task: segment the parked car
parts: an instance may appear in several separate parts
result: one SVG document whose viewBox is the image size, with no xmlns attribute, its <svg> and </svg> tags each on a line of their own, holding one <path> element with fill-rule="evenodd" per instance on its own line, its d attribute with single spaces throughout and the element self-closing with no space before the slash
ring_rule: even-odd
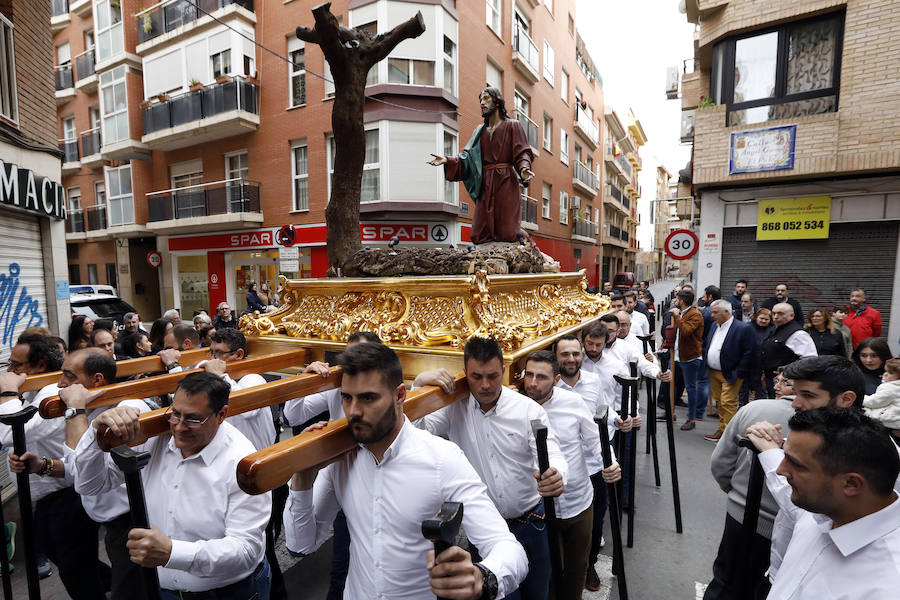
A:
<svg viewBox="0 0 900 600">
<path fill-rule="evenodd" d="M 137 312 L 135 308 L 117 296 L 102 293 L 87 293 L 70 294 L 70 300 L 72 315 L 85 315 L 94 320 L 105 318 L 113 319 L 119 325 L 123 324 L 125 314 L 131 312 Z"/>
<path fill-rule="evenodd" d="M 89 294 L 113 296 L 117 296 L 115 288 L 109 285 L 89 284 L 87 285 L 80 285 L 70 286 L 69 290 L 70 296 L 77 295 Z"/>
<path fill-rule="evenodd" d="M 615 274 L 613 282 L 613 290 L 621 291 L 625 291 L 629 290 L 635 286 L 635 276 L 633 272 L 621 272 Z"/>
</svg>

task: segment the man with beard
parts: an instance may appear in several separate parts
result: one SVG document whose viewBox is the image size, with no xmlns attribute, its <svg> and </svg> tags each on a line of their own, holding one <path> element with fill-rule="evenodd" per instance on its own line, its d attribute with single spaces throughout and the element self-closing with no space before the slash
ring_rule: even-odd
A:
<svg viewBox="0 0 900 600">
<path fill-rule="evenodd" d="M 748 282 L 744 279 L 740 279 L 735 282 L 733 295 L 727 298 L 727 299 L 732 305 L 734 315 L 737 316 L 741 314 L 742 300 L 742 296 L 746 293 Z"/>
<path fill-rule="evenodd" d="M 776 304 L 785 303 L 789 304 L 793 310 L 793 318 L 801 327 L 804 323 L 804 314 L 802 311 L 800 303 L 795 299 L 788 296 L 788 285 L 785 283 L 779 283 L 775 289 L 775 295 L 764 301 L 761 307 L 773 310 Z"/>
<path fill-rule="evenodd" d="M 864 289 L 858 288 L 851 291 L 849 305 L 850 312 L 843 320 L 843 324 L 850 330 L 852 338 L 852 345 L 855 349 L 862 340 L 871 337 L 880 337 L 882 332 L 882 320 L 880 312 L 866 303 L 866 295 Z"/>
<path fill-rule="evenodd" d="M 535 176 L 531 169 L 534 156 L 522 125 L 516 120 L 508 117 L 501 91 L 493 87 L 487 87 L 478 95 L 484 124 L 478 126 L 463 152 L 456 157 L 448 157 L 432 154 L 433 159 L 427 163 L 433 166 L 444 165 L 444 177 L 450 181 L 463 181 L 475 205 L 470 240 L 475 244 L 497 241 L 515 242 L 522 233 L 521 228 L 521 202 L 520 181 L 526 185 Z"/>
<path fill-rule="evenodd" d="M 559 439 L 569 470 L 566 488 L 563 494 L 555 499 L 561 545 L 562 569 L 561 576 L 563 591 L 555 600 L 581 600 L 584 581 L 588 575 L 589 557 L 594 517 L 593 492 L 589 471 L 588 460 L 602 465 L 602 448 L 598 428 L 588 407 L 580 396 L 557 385 L 560 381 L 559 365 L 554 354 L 544 349 L 530 354 L 526 360 L 524 376 L 525 394 L 544 408 Z M 603 481 L 613 484 L 621 478 L 621 470 L 615 461 L 611 466 L 600 471 Z"/>
<path fill-rule="evenodd" d="M 524 551 L 507 528 L 487 494 L 483 482 L 457 446 L 412 426 L 401 411 L 407 395 L 399 359 L 393 351 L 382 344 L 364 343 L 344 351 L 338 361 L 343 370 L 341 396 L 351 435 L 360 445 L 320 471 L 316 468 L 296 473 L 291 480 L 291 495 L 284 513 L 286 544 L 291 552 L 307 555 L 313 552 L 328 538 L 330 526 L 339 509 L 345 512 L 353 541 L 345 597 L 402 600 L 434 596 L 452 598 L 502 598 L 513 592 L 525 576 L 527 565 Z M 421 535 L 421 522 L 434 516 L 447 501 L 463 503 L 463 527 L 484 560 L 474 563 L 470 554 L 455 545 L 434 558 L 432 544 Z"/>
</svg>

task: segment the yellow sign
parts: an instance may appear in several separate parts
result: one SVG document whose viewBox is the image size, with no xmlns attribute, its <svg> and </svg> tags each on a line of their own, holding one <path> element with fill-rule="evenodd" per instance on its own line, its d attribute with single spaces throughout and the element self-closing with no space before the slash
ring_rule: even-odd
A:
<svg viewBox="0 0 900 600">
<path fill-rule="evenodd" d="M 758 208 L 757 240 L 824 239 L 829 238 L 831 203 L 831 196 L 821 196 L 819 197 L 809 197 L 759 200 Z"/>
</svg>

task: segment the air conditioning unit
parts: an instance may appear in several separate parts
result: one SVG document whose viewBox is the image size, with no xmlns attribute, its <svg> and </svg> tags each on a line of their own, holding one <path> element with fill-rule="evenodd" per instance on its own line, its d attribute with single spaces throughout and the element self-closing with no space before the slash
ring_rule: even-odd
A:
<svg viewBox="0 0 900 600">
<path fill-rule="evenodd" d="M 682 143 L 689 143 L 693 142 L 694 132 L 695 110 L 690 110 L 682 111 L 681 128 L 681 132 L 680 139 Z"/>
<path fill-rule="evenodd" d="M 570 199 L 570 208 L 575 209 L 580 209 L 581 207 L 581 201 L 579 197 L 577 196 L 571 196 Z"/>
<path fill-rule="evenodd" d="M 667 68 L 666 75 L 666 95 L 667 99 L 678 99 L 678 94 L 680 78 L 680 68 L 676 66 Z"/>
</svg>

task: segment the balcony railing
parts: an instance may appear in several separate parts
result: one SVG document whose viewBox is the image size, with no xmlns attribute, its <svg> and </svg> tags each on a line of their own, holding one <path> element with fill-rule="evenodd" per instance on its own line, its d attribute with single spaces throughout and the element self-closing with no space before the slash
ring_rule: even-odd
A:
<svg viewBox="0 0 900 600">
<path fill-rule="evenodd" d="M 513 36 L 513 47 L 514 51 L 521 55 L 528 64 L 536 73 L 540 73 L 540 56 L 538 48 L 534 42 L 522 28 L 518 25 L 514 27 Z"/>
<path fill-rule="evenodd" d="M 138 43 L 142 43 L 174 30 L 203 16 L 231 4 L 237 4 L 253 12 L 253 0 L 173 0 L 173 1 L 160 4 L 137 15 L 137 21 Z"/>
<path fill-rule="evenodd" d="M 101 139 L 100 128 L 98 127 L 93 129 L 86 131 L 81 134 L 81 147 L 83 156 L 89 156 L 101 153 Z"/>
<path fill-rule="evenodd" d="M 95 231 L 102 230 L 107 228 L 107 222 L 106 205 L 85 207 L 84 212 L 86 216 L 87 231 Z"/>
<path fill-rule="evenodd" d="M 628 177 L 632 176 L 631 175 L 632 168 L 630 163 L 624 155 L 620 154 L 621 155 L 615 157 L 615 159 L 620 166 Z"/>
<path fill-rule="evenodd" d="M 69 89 L 74 87 L 73 72 L 71 64 L 55 66 L 55 89 L 58 91 Z"/>
<path fill-rule="evenodd" d="M 597 179 L 593 172 L 585 165 L 579 161 L 576 161 L 574 165 L 574 178 L 589 188 L 597 190 L 599 186 Z"/>
<path fill-rule="evenodd" d="M 526 195 L 522 195 L 522 210 L 521 221 L 537 225 L 538 204 L 537 200 Z"/>
<path fill-rule="evenodd" d="M 51 0 L 51 16 L 54 17 L 64 15 L 69 12 L 69 4 L 68 0 Z"/>
<path fill-rule="evenodd" d="M 598 126 L 588 114 L 585 110 L 581 108 L 580 104 L 576 103 L 575 110 L 575 123 L 596 146 L 599 140 L 599 130 Z"/>
<path fill-rule="evenodd" d="M 77 162 L 80 160 L 78 144 L 78 139 L 72 139 L 70 140 L 58 140 L 60 151 L 64 154 L 63 163 L 68 163 Z"/>
<path fill-rule="evenodd" d="M 626 230 L 622 230 L 620 233 L 620 239 L 625 242 L 629 242 L 629 234 Z"/>
<path fill-rule="evenodd" d="M 177 219 L 234 213 L 260 213 L 259 183 L 238 178 L 166 190 L 147 194 L 149 221 L 154 222 Z"/>
<path fill-rule="evenodd" d="M 143 131 L 145 135 L 238 109 L 258 115 L 257 98 L 257 85 L 244 80 L 235 79 L 224 83 L 205 87 L 195 92 L 186 94 L 145 108 L 143 112 Z"/>
<path fill-rule="evenodd" d="M 85 233 L 85 228 L 84 215 L 81 209 L 67 211 L 66 233 Z"/>
<path fill-rule="evenodd" d="M 618 227 L 610 224 L 609 227 L 609 237 L 621 239 L 621 234 L 622 230 Z"/>
<path fill-rule="evenodd" d="M 522 125 L 525 131 L 529 143 L 532 148 L 539 148 L 539 132 L 537 124 L 526 115 L 520 111 L 516 110 L 516 118 Z"/>
<path fill-rule="evenodd" d="M 95 57 L 94 48 L 92 47 L 86 51 L 75 57 L 76 73 L 78 80 L 84 79 L 94 74 L 95 72 Z"/>
<path fill-rule="evenodd" d="M 589 220 L 580 218 L 576 216 L 573 220 L 573 225 L 572 234 L 575 235 L 587 238 L 595 238 L 597 229 L 594 222 Z"/>
</svg>

